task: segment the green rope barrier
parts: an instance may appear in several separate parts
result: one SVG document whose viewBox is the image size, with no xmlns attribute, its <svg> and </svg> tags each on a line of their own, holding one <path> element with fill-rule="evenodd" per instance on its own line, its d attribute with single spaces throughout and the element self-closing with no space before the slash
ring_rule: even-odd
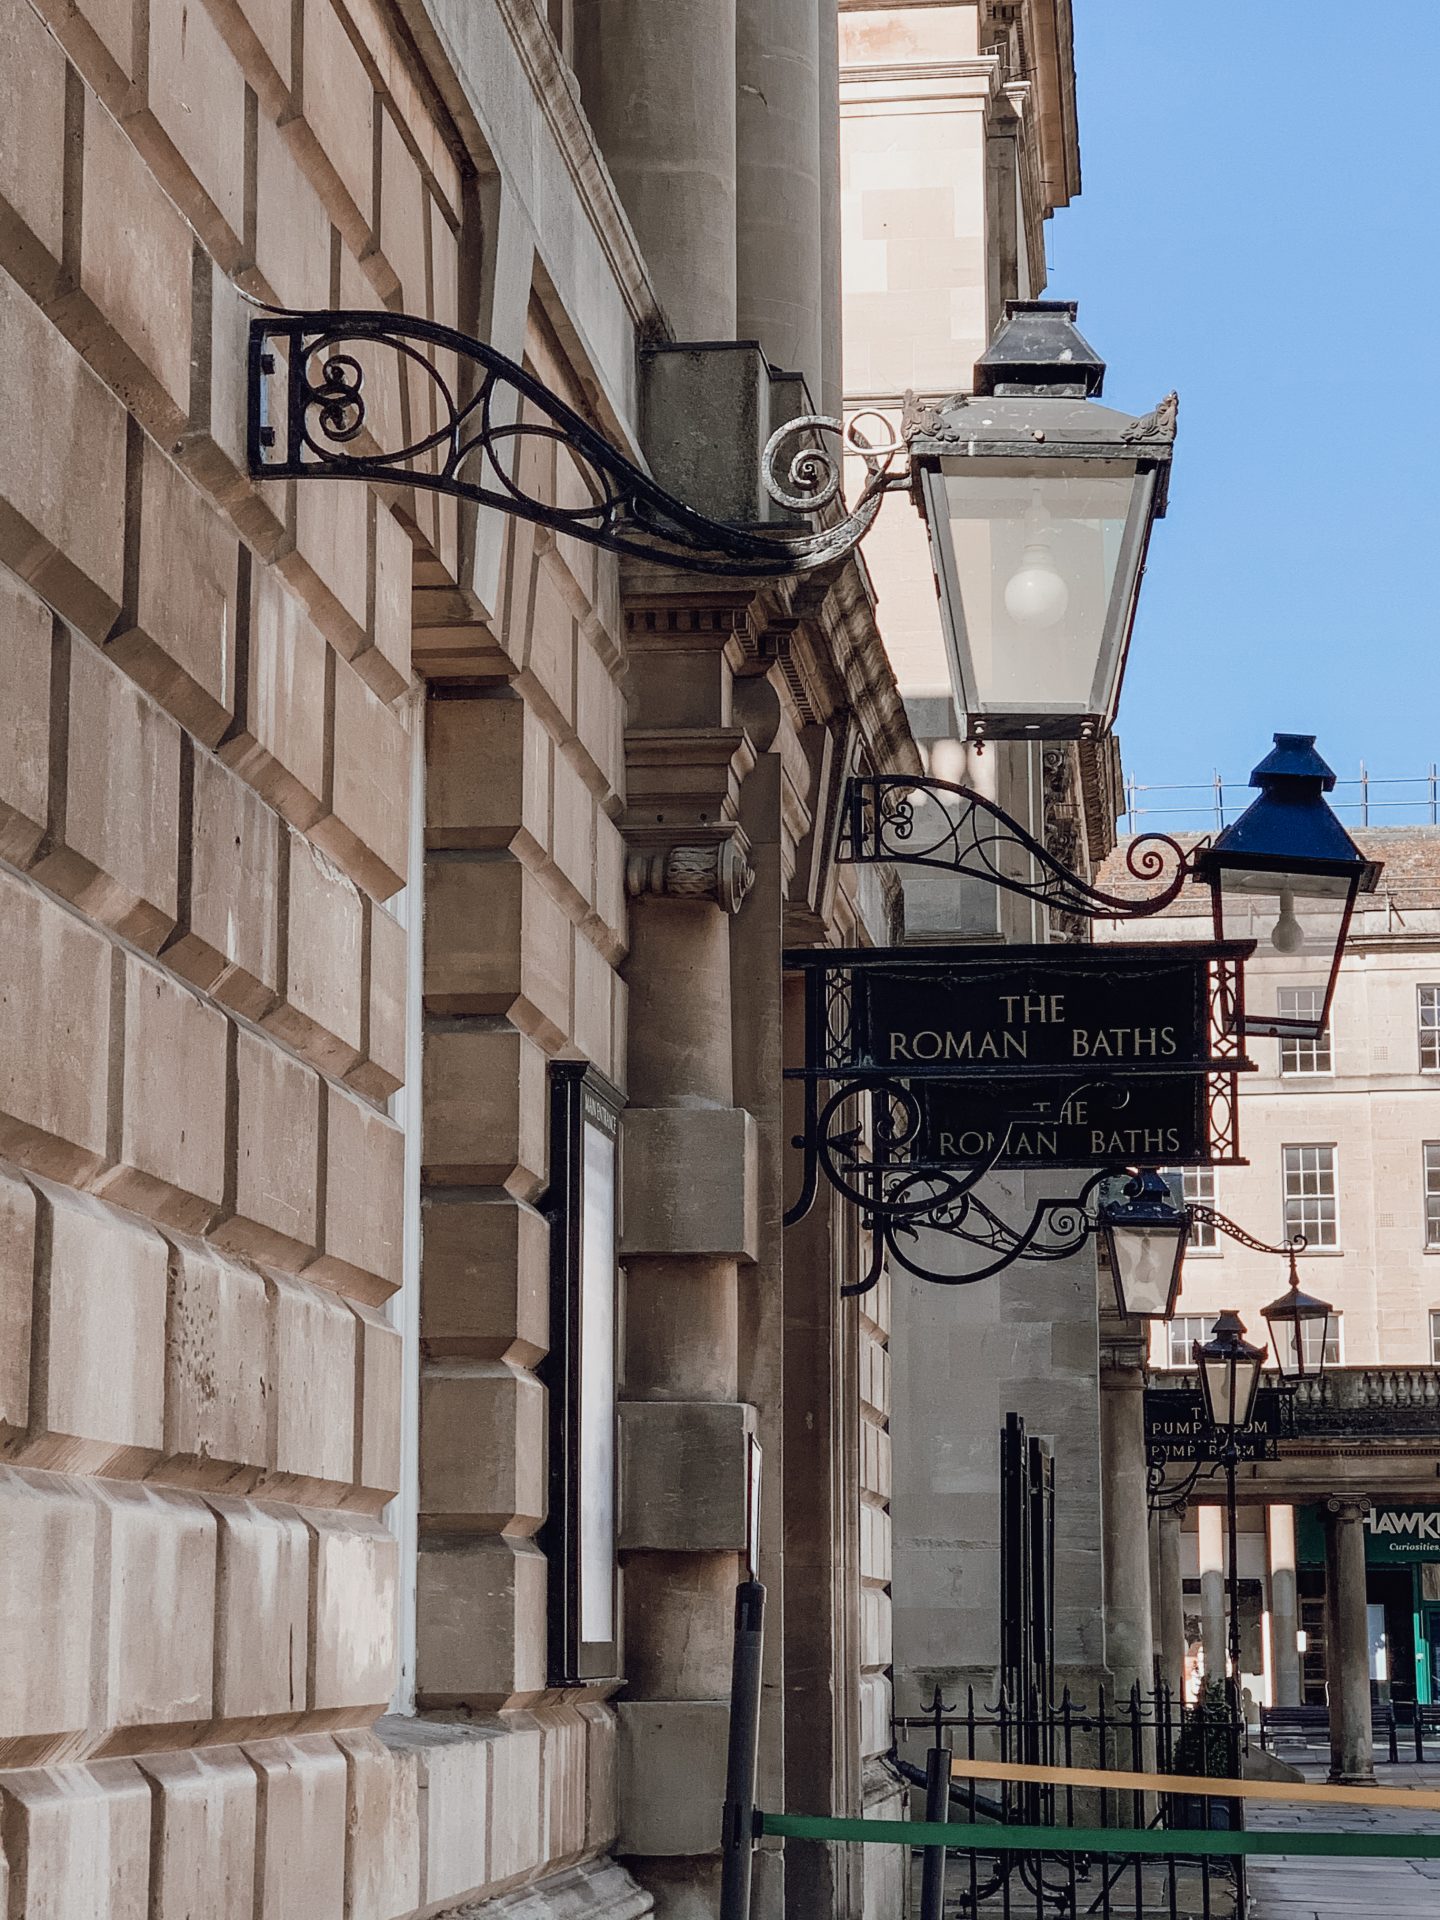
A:
<svg viewBox="0 0 1440 1920">
<path fill-rule="evenodd" d="M 780 1837 L 921 1847 L 943 1845 L 987 1853 L 1016 1852 L 1200 1856 L 1261 1855 L 1372 1858 L 1440 1858 L 1440 1831 L 1422 1834 L 1318 1832 L 1304 1831 L 1088 1829 L 1029 1826 L 986 1827 L 979 1834 L 970 1824 L 834 1818 L 763 1813 L 758 1816 L 762 1832 Z"/>
</svg>

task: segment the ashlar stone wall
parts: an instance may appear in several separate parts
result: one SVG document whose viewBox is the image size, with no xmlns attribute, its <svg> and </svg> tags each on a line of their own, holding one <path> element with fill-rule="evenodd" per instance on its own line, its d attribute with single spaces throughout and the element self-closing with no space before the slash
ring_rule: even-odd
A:
<svg viewBox="0 0 1440 1920">
<path fill-rule="evenodd" d="M 0 1409 L 0 1907 L 10 1920 L 386 1920 L 506 1889 L 601 1854 L 613 1830 L 610 1711 L 598 1702 L 544 1703 L 540 1355 L 545 1347 L 544 1066 L 563 1045 L 623 1080 L 623 910 L 615 803 L 620 761 L 612 587 L 588 555 L 524 534 L 464 538 L 455 504 L 328 483 L 257 487 L 244 474 L 245 302 L 393 307 L 456 322 L 466 258 L 516 225 L 514 194 L 487 183 L 446 107 L 390 12 L 359 0 L 0 0 Z M 457 1725 L 390 1717 L 402 1564 L 384 1513 L 401 1486 L 405 1137 L 389 1110 L 406 1074 L 406 887 L 431 899 L 424 1145 L 429 1250 L 423 1275 L 419 1700 L 449 1709 Z M 413 632 L 425 667 L 469 683 L 429 705 L 428 872 L 409 873 Z M 576 1867 L 584 1899 L 623 1914 L 645 1905 L 619 1868 Z M 369 369 L 380 423 L 425 421 L 428 400 Z M 528 317 L 534 255 L 511 244 L 523 284 L 506 295 L 542 357 L 555 337 Z M 473 583 L 487 552 L 500 595 L 481 607 Z M 571 217 L 572 256 L 600 256 Z"/>
</svg>

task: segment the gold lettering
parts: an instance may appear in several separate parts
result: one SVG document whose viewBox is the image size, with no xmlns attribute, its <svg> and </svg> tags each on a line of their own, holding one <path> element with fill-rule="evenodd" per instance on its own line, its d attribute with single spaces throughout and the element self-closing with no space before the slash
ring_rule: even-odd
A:
<svg viewBox="0 0 1440 1920">
<path fill-rule="evenodd" d="M 906 1059 L 910 1058 L 907 1039 L 903 1033 L 892 1031 L 890 1035 L 890 1059 L 893 1061 L 897 1059 Z"/>
</svg>

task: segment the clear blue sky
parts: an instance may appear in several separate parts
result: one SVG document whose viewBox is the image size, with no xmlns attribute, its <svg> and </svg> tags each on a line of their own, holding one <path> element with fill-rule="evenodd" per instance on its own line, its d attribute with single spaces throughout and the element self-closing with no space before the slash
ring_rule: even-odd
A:
<svg viewBox="0 0 1440 1920">
<path fill-rule="evenodd" d="M 1398 0 L 1374 10 L 1343 0 L 1256 0 L 1220 8 L 1181 0 L 1075 0 L 1083 194 L 1049 223 L 1050 295 L 1079 300 L 1081 328 L 1108 363 L 1105 400 L 1140 413 L 1174 386 L 1182 401 L 1170 511 L 1155 531 L 1118 723 L 1127 774 L 1148 782 L 1246 776 L 1276 730 L 1310 731 L 1342 778 L 1366 761 L 1372 775 L 1421 773 L 1440 748 L 1440 0 Z"/>
</svg>

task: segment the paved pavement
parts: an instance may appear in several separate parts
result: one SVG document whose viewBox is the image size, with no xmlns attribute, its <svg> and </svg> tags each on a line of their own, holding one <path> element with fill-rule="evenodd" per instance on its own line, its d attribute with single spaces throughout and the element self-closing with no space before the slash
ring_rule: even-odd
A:
<svg viewBox="0 0 1440 1920">
<path fill-rule="evenodd" d="M 1440 1920 L 1440 1860 L 1349 1860 L 1278 1856 L 1252 1858 L 1248 1868 L 1251 1920 Z M 1279 1831 L 1297 1829 L 1356 1832 L 1440 1832 L 1440 1813 L 1390 1808 L 1303 1806 L 1251 1801 L 1247 1807 L 1247 1826 L 1256 1830 Z M 1377 1780 L 1383 1787 L 1440 1789 L 1440 1765 L 1426 1767 L 1377 1765 Z M 1324 1779 L 1324 1767 L 1301 1763 L 1307 1778 Z"/>
</svg>

